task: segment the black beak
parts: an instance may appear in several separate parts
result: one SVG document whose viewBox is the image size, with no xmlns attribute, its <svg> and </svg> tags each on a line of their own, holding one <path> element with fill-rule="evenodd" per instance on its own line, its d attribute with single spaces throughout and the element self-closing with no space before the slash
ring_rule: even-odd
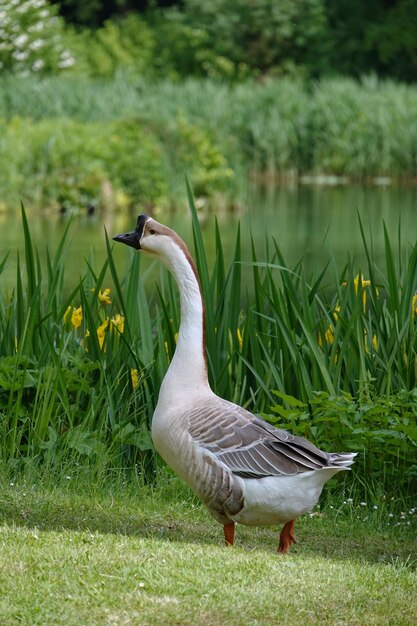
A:
<svg viewBox="0 0 417 626">
<path fill-rule="evenodd" d="M 142 237 L 145 224 L 148 219 L 149 219 L 147 215 L 140 215 L 138 217 L 136 229 L 133 231 L 113 236 L 113 240 L 119 242 L 123 243 L 138 250 L 141 250 L 140 241 Z"/>
</svg>

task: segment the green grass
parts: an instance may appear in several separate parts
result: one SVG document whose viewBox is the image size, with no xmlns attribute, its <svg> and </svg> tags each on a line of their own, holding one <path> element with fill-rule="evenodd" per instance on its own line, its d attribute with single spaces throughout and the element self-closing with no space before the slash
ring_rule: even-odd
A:
<svg viewBox="0 0 417 626">
<path fill-rule="evenodd" d="M 68 625 L 125 624 L 253 625 L 278 624 L 411 625 L 417 611 L 416 584 L 416 515 L 406 511 L 403 519 L 396 503 L 392 503 L 394 518 L 388 517 L 391 504 L 380 500 L 376 510 L 370 502 L 364 508 L 359 502 L 327 504 L 323 511 L 301 518 L 297 524 L 298 543 L 285 558 L 276 554 L 277 534 L 272 528 L 261 529 L 237 528 L 237 544 L 232 548 L 222 547 L 222 528 L 200 506 L 178 479 L 164 475 L 155 486 L 110 484 L 104 488 L 62 477 L 62 482 L 53 488 L 51 475 L 45 482 L 3 484 L 0 490 L 0 623 L 9 626 L 16 624 Z"/>
</svg>

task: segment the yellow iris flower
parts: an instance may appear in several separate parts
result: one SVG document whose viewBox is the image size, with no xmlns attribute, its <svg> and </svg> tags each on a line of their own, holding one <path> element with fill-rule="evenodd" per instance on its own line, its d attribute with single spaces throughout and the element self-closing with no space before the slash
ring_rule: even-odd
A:
<svg viewBox="0 0 417 626">
<path fill-rule="evenodd" d="M 363 309 L 367 308 L 366 307 L 366 302 L 367 298 L 365 289 L 363 288 L 371 286 L 371 281 L 368 279 L 364 279 L 363 275 L 358 273 L 353 280 L 355 292 L 357 295 L 359 290 L 359 285 L 363 290 L 362 297 Z M 342 286 L 346 286 L 347 282 L 346 281 L 342 283 Z M 376 287 L 376 293 L 378 296 L 378 290 Z"/>
<path fill-rule="evenodd" d="M 72 314 L 70 320 L 72 325 L 76 330 L 82 323 L 83 316 L 82 309 L 82 305 L 77 308 L 70 306 L 69 305 L 64 314 L 63 318 L 64 324 L 65 324 L 70 313 Z"/>
<path fill-rule="evenodd" d="M 120 333 L 124 333 L 124 325 L 125 319 L 122 315 L 118 314 L 116 314 L 111 320 L 111 325 L 115 327 Z"/>
<path fill-rule="evenodd" d="M 109 287 L 103 290 L 105 291 L 99 291 L 98 297 L 101 304 L 106 305 L 107 305 L 111 303 L 110 295 L 111 291 Z"/>
<path fill-rule="evenodd" d="M 76 329 L 81 326 L 83 318 L 82 305 L 77 308 L 73 307 L 72 310 L 71 319 L 71 323 L 75 330 Z M 66 313 L 69 313 L 68 308 Z M 64 322 L 65 320 L 65 315 L 64 317 Z"/>
<path fill-rule="evenodd" d="M 100 347 L 102 350 L 105 339 L 106 333 L 107 328 L 109 324 L 109 320 L 107 318 L 97 329 L 97 335 Z"/>
<path fill-rule="evenodd" d="M 359 283 L 363 290 L 362 298 L 363 306 L 364 310 L 366 307 L 366 292 L 363 287 L 367 287 L 371 285 L 371 281 L 366 279 L 364 279 L 362 274 L 357 274 L 354 279 L 354 283 L 355 293 L 358 294 L 359 287 Z"/>
</svg>

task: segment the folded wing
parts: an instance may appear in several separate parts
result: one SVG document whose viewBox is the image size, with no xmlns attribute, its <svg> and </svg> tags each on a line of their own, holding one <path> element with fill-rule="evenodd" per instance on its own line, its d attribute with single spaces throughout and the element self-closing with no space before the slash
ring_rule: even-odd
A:
<svg viewBox="0 0 417 626">
<path fill-rule="evenodd" d="M 332 467 L 346 469 L 353 463 L 354 454 L 340 454 L 323 452 L 307 440 L 293 435 L 284 430 L 278 429 L 235 404 L 220 399 L 209 406 L 196 408 L 189 416 L 189 432 L 194 441 L 212 453 L 236 475 L 246 478 L 259 478 L 270 476 L 292 475 L 309 471 Z"/>
</svg>

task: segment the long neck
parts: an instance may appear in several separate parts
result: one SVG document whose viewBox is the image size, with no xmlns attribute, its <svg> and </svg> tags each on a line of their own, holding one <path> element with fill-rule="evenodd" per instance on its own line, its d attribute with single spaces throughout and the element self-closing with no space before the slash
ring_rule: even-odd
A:
<svg viewBox="0 0 417 626">
<path fill-rule="evenodd" d="M 164 262 L 173 275 L 177 283 L 180 296 L 180 302 L 181 320 L 175 352 L 164 381 L 164 387 L 169 386 L 172 393 L 174 390 L 170 388 L 175 386 L 175 394 L 191 393 L 195 390 L 208 387 L 205 336 L 205 309 L 196 268 L 185 244 L 183 248 L 177 247 Z"/>
</svg>

